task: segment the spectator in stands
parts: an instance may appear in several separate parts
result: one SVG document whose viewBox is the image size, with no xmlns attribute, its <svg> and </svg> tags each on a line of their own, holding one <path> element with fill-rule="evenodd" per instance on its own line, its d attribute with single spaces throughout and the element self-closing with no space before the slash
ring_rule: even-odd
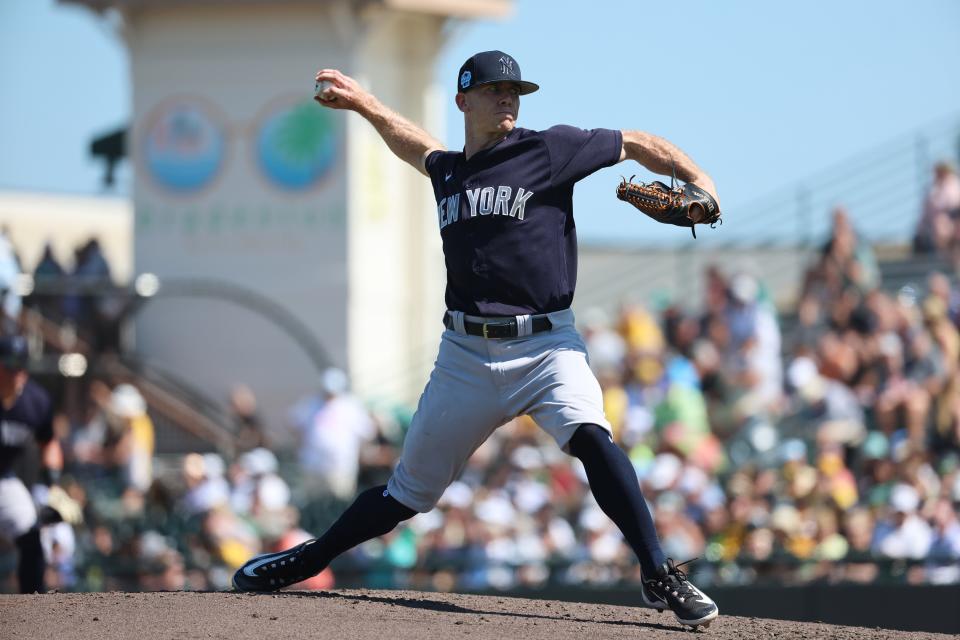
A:
<svg viewBox="0 0 960 640">
<path fill-rule="evenodd" d="M 934 540 L 934 533 L 932 527 L 920 514 L 921 496 L 912 485 L 901 483 L 894 486 L 891 494 L 888 515 L 878 525 L 875 536 L 875 550 L 884 556 L 892 558 L 904 558 L 921 559 L 926 557 Z"/>
<path fill-rule="evenodd" d="M 81 414 L 71 428 L 68 448 L 70 461 L 74 473 L 85 479 L 96 477 L 109 466 L 107 447 L 110 440 L 110 430 L 107 424 L 106 415 L 95 398 L 99 397 L 103 403 L 108 402 L 110 388 L 100 381 L 92 381 L 89 400 L 85 403 Z"/>
<path fill-rule="evenodd" d="M 94 237 L 75 250 L 75 265 L 68 279 L 73 290 L 63 298 L 64 316 L 73 323 L 84 338 L 91 341 L 96 352 L 117 350 L 119 346 L 119 320 L 124 309 L 125 302 L 121 296 L 115 295 L 110 266 L 102 250 L 98 239 Z"/>
<path fill-rule="evenodd" d="M 36 297 L 35 306 L 40 313 L 51 320 L 59 320 L 61 316 L 62 306 L 60 294 L 47 293 L 43 291 L 45 286 L 51 286 L 59 284 L 64 277 L 66 272 L 54 256 L 51 244 L 49 242 L 45 244 L 41 258 L 35 267 L 33 275 L 36 289 L 40 290 Z"/>
<path fill-rule="evenodd" d="M 182 467 L 182 476 L 186 491 L 180 501 L 180 510 L 188 515 L 194 515 L 203 514 L 213 509 L 227 505 L 230 501 L 230 487 L 224 476 L 226 470 L 224 461 L 219 455 L 211 453 L 202 455 L 198 453 L 191 453 L 184 457 Z"/>
<path fill-rule="evenodd" d="M 356 493 L 361 451 L 363 445 L 374 440 L 377 434 L 375 423 L 356 398 L 349 393 L 347 375 L 339 369 L 331 368 L 324 371 L 321 380 L 324 402 L 307 423 L 303 432 L 300 459 L 303 468 L 305 485 L 313 491 L 328 494 L 348 501 Z"/>
<path fill-rule="evenodd" d="M 591 366 L 597 374 L 605 374 L 611 371 L 618 375 L 622 369 L 627 350 L 627 344 L 622 335 L 611 324 L 607 315 L 603 310 L 594 307 L 587 310 L 584 314 L 584 340 L 591 356 Z"/>
<path fill-rule="evenodd" d="M 782 384 L 781 339 L 779 327 L 773 310 L 763 297 L 758 280 L 746 273 L 738 273 L 728 280 L 717 268 L 711 266 L 706 273 L 706 312 L 700 319 L 699 328 L 688 338 L 689 348 L 678 347 L 679 351 L 690 353 L 699 370 L 709 375 L 704 388 L 711 410 L 712 429 L 727 438 L 746 425 L 764 417 L 779 412 Z M 685 326 L 681 322 L 676 328 L 681 329 Z"/>
<path fill-rule="evenodd" d="M 272 452 L 264 448 L 257 448 L 242 455 L 232 469 L 232 478 L 233 490 L 230 500 L 231 507 L 236 513 L 248 517 L 260 531 L 266 531 L 279 522 L 287 522 L 292 526 L 291 514 L 287 512 L 290 505 L 291 491 L 286 481 L 278 475 L 279 465 L 277 458 Z M 269 538 L 274 539 L 286 531 L 274 531 Z"/>
<path fill-rule="evenodd" d="M 934 524 L 934 535 L 930 550 L 931 560 L 949 563 L 953 561 L 954 569 L 960 569 L 956 562 L 960 557 L 960 520 L 954 506 L 948 498 L 938 498 L 932 506 L 932 520 Z M 960 581 L 960 575 L 954 576 L 954 581 Z"/>
<path fill-rule="evenodd" d="M 153 481 L 153 457 L 155 442 L 154 426 L 147 412 L 146 402 L 136 387 L 130 384 L 120 384 L 112 390 L 104 383 L 94 383 L 91 389 L 91 396 L 104 414 L 107 430 L 104 445 L 105 457 L 109 464 L 119 470 L 123 485 L 144 494 Z"/>
<path fill-rule="evenodd" d="M 236 448 L 238 453 L 244 453 L 262 447 L 267 447 L 268 443 L 262 421 L 257 409 L 257 401 L 253 391 L 247 385 L 239 384 L 234 387 L 230 394 L 229 408 L 236 432 Z"/>
<path fill-rule="evenodd" d="M 817 442 L 832 442 L 845 445 L 858 445 L 866 435 L 866 426 L 864 412 L 857 397 L 849 386 L 830 378 L 821 375 L 814 360 L 806 356 L 800 356 L 792 361 L 788 369 L 787 377 L 792 403 L 790 413 L 801 417 L 810 427 L 805 437 L 815 438 Z"/>
<path fill-rule="evenodd" d="M 935 298 L 940 300 L 946 317 L 960 330 L 960 289 L 952 286 L 949 278 L 941 272 L 935 271 L 928 276 L 927 283 L 928 298 Z"/>
<path fill-rule="evenodd" d="M 933 180 L 923 200 L 922 211 L 915 232 L 913 245 L 915 252 L 924 254 L 937 253 L 945 256 L 959 250 L 960 232 L 958 225 L 960 214 L 960 181 L 954 168 L 949 162 L 938 162 L 933 168 Z"/>
<path fill-rule="evenodd" d="M 824 258 L 828 264 L 832 264 L 843 278 L 843 288 L 852 286 L 864 292 L 875 288 L 879 281 L 879 269 L 872 249 L 868 243 L 863 241 L 856 232 L 845 207 L 839 205 L 833 209 L 831 235 L 822 251 Z"/>
</svg>

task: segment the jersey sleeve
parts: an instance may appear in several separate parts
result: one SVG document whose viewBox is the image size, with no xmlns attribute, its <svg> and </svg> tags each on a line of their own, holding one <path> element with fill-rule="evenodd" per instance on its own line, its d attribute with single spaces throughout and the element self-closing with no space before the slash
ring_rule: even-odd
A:
<svg viewBox="0 0 960 640">
<path fill-rule="evenodd" d="M 622 134 L 619 130 L 603 129 L 586 130 L 564 125 L 558 125 L 541 132 L 550 157 L 552 180 L 554 185 L 576 182 L 598 170 L 613 165 L 619 161 L 622 148 Z"/>
<path fill-rule="evenodd" d="M 450 152 L 444 151 L 439 149 L 430 153 L 424 161 L 424 166 L 432 181 L 435 185 L 439 183 L 439 177 L 449 161 Z"/>
</svg>

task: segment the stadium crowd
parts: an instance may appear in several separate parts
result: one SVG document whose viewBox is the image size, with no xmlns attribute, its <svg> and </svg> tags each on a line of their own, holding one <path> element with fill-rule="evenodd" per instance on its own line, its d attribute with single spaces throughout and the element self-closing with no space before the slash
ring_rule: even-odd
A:
<svg viewBox="0 0 960 640">
<path fill-rule="evenodd" d="M 960 583 L 960 290 L 945 274 L 932 273 L 922 287 L 884 292 L 870 247 L 858 238 L 843 209 L 836 210 L 831 237 L 810 262 L 792 321 L 782 324 L 760 281 L 749 274 L 708 269 L 704 297 L 697 309 L 673 305 L 656 311 L 625 303 L 614 316 L 592 309 L 579 319 L 617 443 L 629 453 L 655 518 L 666 554 L 680 561 L 701 557 L 694 570 L 701 584 L 901 581 L 912 583 Z M 53 432 L 63 451 L 63 472 L 54 485 L 38 492 L 65 520 L 43 528 L 48 587 L 64 590 L 224 589 L 236 568 L 257 552 L 288 547 L 322 532 L 358 489 L 385 481 L 402 443 L 404 419 L 366 407 L 350 395 L 345 375 L 330 369 L 319 383 L 319 393 L 290 409 L 290 424 L 301 434 L 295 449 L 271 448 L 271 428 L 258 418 L 253 392 L 240 386 L 231 399 L 239 445 L 234 460 L 206 451 L 175 458 L 155 456 L 155 427 L 141 392 L 133 385 L 90 380 L 83 415 L 56 414 Z M 305 586 L 312 588 L 359 585 L 447 590 L 636 583 L 640 569 L 618 531 L 593 501 L 582 468 L 524 417 L 503 426 L 475 453 L 462 477 L 449 487 L 437 508 L 346 554 Z M 14 591 L 9 552 L 2 557 L 0 590 Z"/>
</svg>

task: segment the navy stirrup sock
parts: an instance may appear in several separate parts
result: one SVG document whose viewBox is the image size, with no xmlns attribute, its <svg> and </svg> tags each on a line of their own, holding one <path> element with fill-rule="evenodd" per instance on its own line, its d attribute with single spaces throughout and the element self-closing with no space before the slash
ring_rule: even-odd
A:
<svg viewBox="0 0 960 640">
<path fill-rule="evenodd" d="M 44 574 L 46 565 L 40 535 L 39 529 L 36 527 L 14 540 L 19 552 L 17 571 L 20 593 L 44 592 Z"/>
<path fill-rule="evenodd" d="M 569 450 L 571 454 L 581 460 L 585 468 L 591 490 L 601 509 L 616 524 L 639 559 L 644 576 L 649 578 L 656 575 L 656 570 L 665 560 L 650 512 L 641 492 L 638 479 L 632 464 L 624 452 L 614 443 L 605 429 L 595 424 L 583 424 L 575 432 L 569 443 Z"/>
<path fill-rule="evenodd" d="M 363 491 L 333 525 L 313 544 L 308 545 L 304 550 L 305 564 L 315 573 L 319 573 L 338 555 L 372 538 L 384 535 L 392 530 L 402 521 L 413 517 L 417 512 L 401 504 L 386 492 L 386 485 Z"/>
</svg>

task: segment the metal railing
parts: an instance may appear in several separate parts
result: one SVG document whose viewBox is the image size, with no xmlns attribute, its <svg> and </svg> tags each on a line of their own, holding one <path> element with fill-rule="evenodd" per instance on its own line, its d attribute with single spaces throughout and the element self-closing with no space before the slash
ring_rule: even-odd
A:
<svg viewBox="0 0 960 640">
<path fill-rule="evenodd" d="M 820 242 L 829 234 L 832 209 L 839 205 L 844 206 L 861 236 L 872 244 L 901 244 L 909 242 L 920 211 L 922 200 L 930 184 L 933 164 L 943 159 L 957 163 L 960 158 L 960 114 L 953 114 L 907 134 L 903 134 L 855 155 L 842 159 L 792 185 L 777 190 L 729 211 L 730 224 L 723 228 L 724 245 L 751 247 L 778 246 L 809 246 Z"/>
</svg>

